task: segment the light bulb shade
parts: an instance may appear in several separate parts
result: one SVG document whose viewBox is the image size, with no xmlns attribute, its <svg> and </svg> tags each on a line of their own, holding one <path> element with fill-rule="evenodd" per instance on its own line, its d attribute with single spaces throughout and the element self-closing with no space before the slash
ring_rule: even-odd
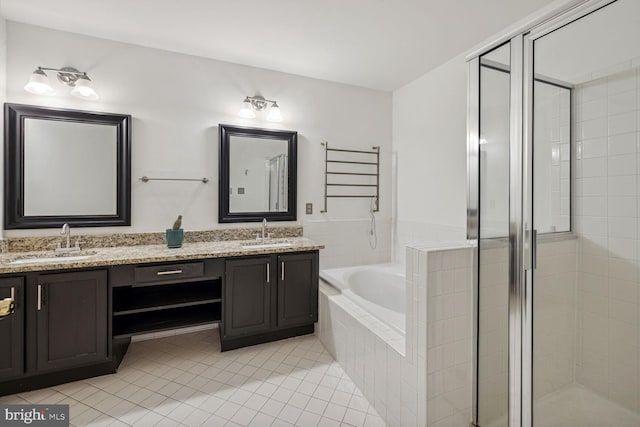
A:
<svg viewBox="0 0 640 427">
<path fill-rule="evenodd" d="M 29 92 L 38 95 L 52 95 L 54 91 L 49 82 L 48 77 L 44 71 L 37 69 L 32 74 L 30 78 L 28 83 L 24 87 L 24 89 Z"/>
<path fill-rule="evenodd" d="M 93 100 L 97 100 L 98 96 L 94 88 L 91 80 L 86 76 L 80 75 L 76 81 L 75 86 L 71 91 L 71 95 L 83 99 Z"/>
<path fill-rule="evenodd" d="M 267 120 L 273 122 L 280 122 L 283 120 L 279 106 L 274 102 L 269 111 L 267 116 Z"/>
<path fill-rule="evenodd" d="M 242 106 L 239 112 L 238 111 L 238 116 L 245 118 L 252 119 L 256 117 L 251 104 L 251 102 L 248 98 L 243 101 Z"/>
</svg>

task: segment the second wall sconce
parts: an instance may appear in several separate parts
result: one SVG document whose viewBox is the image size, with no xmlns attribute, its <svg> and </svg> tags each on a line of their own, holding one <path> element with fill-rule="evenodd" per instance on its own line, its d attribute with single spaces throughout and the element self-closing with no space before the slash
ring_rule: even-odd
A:
<svg viewBox="0 0 640 427">
<path fill-rule="evenodd" d="M 254 119 L 256 116 L 254 111 L 262 111 L 266 109 L 270 106 L 266 120 L 274 122 L 279 122 L 283 121 L 279 106 L 275 100 L 268 100 L 259 95 L 251 97 L 247 96 L 243 102 L 240 110 L 238 114 L 240 117 Z"/>
<path fill-rule="evenodd" d="M 28 92 L 39 95 L 51 95 L 55 93 L 50 83 L 48 76 L 44 71 L 53 71 L 57 72 L 58 81 L 67 86 L 72 87 L 70 94 L 78 98 L 92 100 L 97 100 L 98 96 L 94 88 L 91 80 L 88 76 L 86 72 L 81 72 L 73 67 L 64 67 L 60 69 L 44 67 L 39 66 L 32 74 L 28 82 L 24 88 Z"/>
</svg>

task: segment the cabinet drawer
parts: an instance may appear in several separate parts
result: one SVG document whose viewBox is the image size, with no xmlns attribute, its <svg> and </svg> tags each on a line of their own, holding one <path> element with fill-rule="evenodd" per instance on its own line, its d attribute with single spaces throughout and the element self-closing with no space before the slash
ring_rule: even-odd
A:
<svg viewBox="0 0 640 427">
<path fill-rule="evenodd" d="M 204 276 L 204 262 L 191 262 L 189 263 L 169 264 L 144 267 L 136 267 L 134 270 L 134 280 L 136 284 L 141 283 L 150 284 L 156 282 L 162 282 L 180 280 L 187 278 L 198 278 Z"/>
</svg>

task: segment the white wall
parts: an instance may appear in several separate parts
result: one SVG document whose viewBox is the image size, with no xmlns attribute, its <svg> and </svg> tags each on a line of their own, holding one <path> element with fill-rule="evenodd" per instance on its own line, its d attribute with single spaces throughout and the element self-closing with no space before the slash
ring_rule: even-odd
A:
<svg viewBox="0 0 640 427">
<path fill-rule="evenodd" d="M 164 230 L 180 212 L 187 230 L 222 228 L 217 222 L 218 123 L 298 130 L 298 223 L 305 225 L 305 234 L 327 244 L 325 258 L 345 263 L 382 261 L 389 259 L 391 200 L 390 186 L 391 128 L 391 97 L 389 93 L 131 45 L 12 22 L 8 22 L 7 98 L 9 102 L 131 114 L 133 118 L 132 149 L 132 226 L 123 228 L 101 228 L 82 230 L 89 233 L 120 232 L 144 232 Z M 329 200 L 329 213 L 322 215 L 324 152 L 320 142 L 327 140 L 336 147 L 363 149 L 379 144 L 382 154 L 380 211 L 378 215 L 378 250 L 369 250 L 368 233 L 369 200 Z M 37 65 L 53 67 L 72 66 L 89 73 L 101 98 L 94 102 L 75 99 L 51 76 L 58 95 L 51 97 L 38 96 L 25 92 L 22 88 Z M 262 121 L 263 115 L 254 120 L 239 119 L 237 113 L 245 96 L 258 94 L 277 100 L 282 109 L 284 121 L 277 125 Z M 210 178 L 208 185 L 194 182 L 142 182 L 137 179 L 142 176 L 163 177 Z M 51 234 L 52 230 L 6 231 L 6 236 Z M 305 202 L 314 203 L 314 215 L 304 215 Z"/>
<path fill-rule="evenodd" d="M 394 240 L 395 258 L 400 261 L 404 256 L 404 248 L 407 243 L 418 243 L 428 241 L 465 240 L 466 190 L 466 65 L 464 57 L 460 55 L 403 87 L 393 92 L 393 150 L 397 157 L 397 212 L 395 216 L 396 235 Z"/>
</svg>

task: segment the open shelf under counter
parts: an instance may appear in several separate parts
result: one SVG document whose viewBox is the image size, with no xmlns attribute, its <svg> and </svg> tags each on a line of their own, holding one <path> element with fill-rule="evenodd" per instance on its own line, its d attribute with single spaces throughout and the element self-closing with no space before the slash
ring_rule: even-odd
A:
<svg viewBox="0 0 640 427">
<path fill-rule="evenodd" d="M 130 286 L 113 288 L 113 316 L 119 316 L 144 312 L 162 310 L 213 303 L 221 301 L 221 278 L 202 281 L 165 285 L 138 287 Z"/>
<path fill-rule="evenodd" d="M 113 318 L 113 332 L 114 338 L 118 338 L 129 337 L 135 335 L 156 332 L 184 327 L 188 327 L 219 322 L 221 317 L 221 306 L 220 302 L 215 302 L 193 306 L 181 307 L 158 311 L 139 312 L 120 316 Z"/>
</svg>

